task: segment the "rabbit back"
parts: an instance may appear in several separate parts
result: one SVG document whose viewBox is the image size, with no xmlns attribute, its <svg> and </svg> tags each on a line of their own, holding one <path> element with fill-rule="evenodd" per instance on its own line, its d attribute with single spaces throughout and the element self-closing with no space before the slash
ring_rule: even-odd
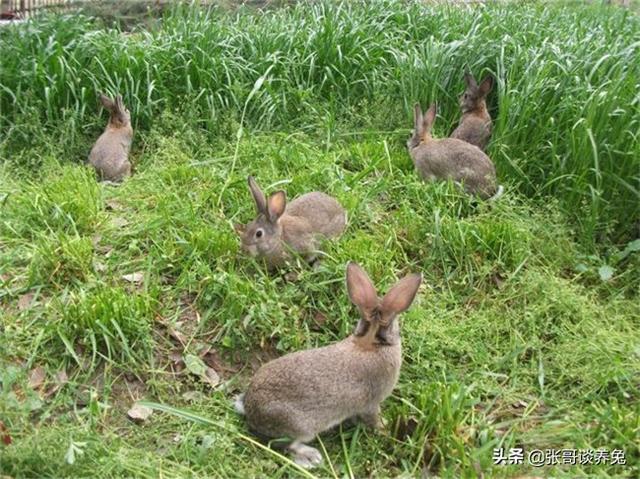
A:
<svg viewBox="0 0 640 479">
<path fill-rule="evenodd" d="M 89 157 L 89 163 L 95 168 L 102 180 L 115 181 L 120 181 L 131 173 L 131 164 L 128 159 L 130 149 L 132 140 L 132 129 L 108 129 L 98 138 L 91 151 Z"/>
<path fill-rule="evenodd" d="M 295 199 L 288 204 L 286 210 L 286 215 L 305 219 L 309 229 L 315 233 L 319 233 L 327 238 L 334 238 L 339 236 L 344 232 L 346 225 L 346 212 L 336 199 L 322 192 L 309 192 Z"/>
<path fill-rule="evenodd" d="M 460 123 L 456 129 L 452 133 L 451 138 L 459 139 L 476 146 L 484 151 L 490 139 L 492 131 L 492 125 L 491 118 L 486 118 L 473 114 L 464 114 L 461 119 Z"/>
<path fill-rule="evenodd" d="M 401 348 L 399 343 L 382 349 L 372 349 L 358 348 L 352 336 L 342 341 L 326 347 L 292 353 L 265 364 L 255 375 L 244 398 L 244 406 L 250 428 L 260 434 L 271 437 L 311 438 L 351 417 L 369 412 L 391 393 L 398 379 L 401 361 Z"/>
<path fill-rule="evenodd" d="M 472 194 L 476 194 L 483 198 L 488 198 L 496 192 L 496 174 L 494 165 L 486 154 L 477 147 L 461 140 L 452 138 L 432 140 L 423 144 L 413 150 L 411 155 L 415 166 L 421 176 L 427 181 L 451 179 L 455 181 L 464 183 L 465 190 Z"/>
</svg>

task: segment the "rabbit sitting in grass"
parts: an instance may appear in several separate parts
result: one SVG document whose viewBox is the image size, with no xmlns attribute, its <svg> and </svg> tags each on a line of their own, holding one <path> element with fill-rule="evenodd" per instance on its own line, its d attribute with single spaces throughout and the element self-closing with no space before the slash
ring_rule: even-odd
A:
<svg viewBox="0 0 640 479">
<path fill-rule="evenodd" d="M 306 193 L 287 204 L 285 191 L 276 191 L 267 198 L 253 178 L 249 175 L 248 183 L 255 202 L 258 215 L 256 219 L 247 225 L 236 225 L 236 230 L 241 237 L 242 248 L 252 256 L 264 259 L 270 267 L 280 266 L 294 253 L 302 255 L 308 261 L 314 260 L 321 241 L 326 238 L 336 238 L 344 232 L 346 225 L 346 212 L 335 198 L 321 192 Z"/>
<path fill-rule="evenodd" d="M 428 181 L 445 181 L 449 179 L 462 184 L 466 192 L 477 195 L 482 198 L 496 199 L 504 192 L 502 186 L 497 187 L 495 167 L 487 155 L 477 147 L 461 140 L 452 138 L 434 139 L 430 133 L 436 116 L 436 106 L 435 102 L 423 116 L 419 103 L 414 105 L 414 132 L 407 142 L 407 148 L 415 166 L 422 178 Z"/>
<path fill-rule="evenodd" d="M 349 263 L 347 270 L 347 288 L 351 300 L 358 308 L 361 317 L 352 335 L 341 341 L 328 346 L 292 353 L 264 364 L 253 377 L 246 393 L 236 398 L 236 409 L 247 418 L 249 428 L 258 435 L 270 438 L 286 437 L 292 441 L 287 448 L 293 453 L 295 462 L 303 467 L 312 467 L 322 462 L 322 456 L 318 450 L 305 444 L 318 434 L 350 418 L 360 417 L 365 424 L 374 428 L 381 428 L 380 404 L 392 391 L 398 379 L 402 359 L 400 329 L 396 316 L 408 309 L 415 297 L 422 279 L 420 274 L 410 274 L 395 284 L 383 298 L 379 299 L 375 288 L 365 271 L 354 263 Z"/>
<path fill-rule="evenodd" d="M 491 135 L 492 127 L 492 120 L 487 110 L 486 101 L 486 97 L 491 90 L 493 85 L 493 78 L 487 75 L 479 86 L 471 73 L 467 71 L 464 76 L 466 84 L 466 89 L 460 98 L 460 105 L 462 113 L 461 119 L 459 125 L 452 133 L 451 138 L 455 138 L 465 141 L 478 147 L 484 151 Z"/>
<path fill-rule="evenodd" d="M 131 126 L 130 114 L 123 104 L 122 98 L 119 94 L 114 101 L 101 93 L 100 100 L 102 104 L 110 113 L 109 122 L 105 130 L 95 143 L 89 155 L 89 162 L 97 172 L 101 180 L 113 182 L 119 182 L 131 174 L 131 164 L 128 158 L 133 136 L 133 130 Z"/>
</svg>

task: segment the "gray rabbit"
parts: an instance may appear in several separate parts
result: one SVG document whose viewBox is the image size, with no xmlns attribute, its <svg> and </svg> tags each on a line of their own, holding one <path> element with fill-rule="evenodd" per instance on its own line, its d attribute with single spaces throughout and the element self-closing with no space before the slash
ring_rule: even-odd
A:
<svg viewBox="0 0 640 479">
<path fill-rule="evenodd" d="M 97 172 L 101 180 L 116 182 L 122 181 L 127 176 L 131 175 L 131 164 L 128 158 L 133 136 L 133 130 L 131 126 L 130 113 L 123 104 L 122 98 L 119 94 L 114 101 L 100 93 L 100 100 L 102 104 L 110 113 L 109 122 L 105 130 L 95 143 L 89 155 L 89 162 Z"/>
<path fill-rule="evenodd" d="M 466 88 L 459 101 L 462 114 L 460 122 L 458 126 L 451 135 L 451 138 L 456 138 L 465 141 L 478 147 L 484 151 L 491 136 L 492 128 L 492 120 L 487 110 L 486 101 L 486 97 L 491 90 L 493 85 L 493 78 L 487 75 L 479 86 L 471 73 L 467 71 L 464 76 L 466 84 Z"/>
<path fill-rule="evenodd" d="M 287 204 L 285 191 L 276 191 L 267 198 L 252 176 L 248 176 L 248 183 L 255 202 L 258 215 L 256 219 L 247 225 L 236 225 L 235 229 L 241 237 L 242 248 L 252 256 L 264 259 L 272 267 L 280 266 L 290 258 L 292 253 L 301 254 L 307 261 L 313 261 L 322 240 L 339 237 L 346 229 L 346 212 L 335 198 L 321 192 L 306 193 Z"/>
<path fill-rule="evenodd" d="M 415 166 L 422 178 L 428 181 L 443 181 L 449 179 L 461 184 L 468 193 L 477 195 L 482 198 L 496 199 L 504 192 L 502 186 L 497 187 L 495 167 L 487 155 L 477 147 L 459 139 L 450 138 L 434 139 L 430 133 L 436 116 L 436 106 L 435 102 L 423 116 L 419 103 L 414 105 L 414 129 L 412 135 L 407 142 L 407 148 Z"/>
<path fill-rule="evenodd" d="M 304 467 L 312 467 L 323 462 L 319 450 L 304 444 L 323 432 L 349 418 L 359 417 L 368 426 L 381 429 L 380 404 L 393 390 L 398 379 L 402 359 L 400 329 L 396 316 L 409 308 L 417 293 L 422 277 L 418 274 L 409 274 L 393 286 L 383 298 L 379 299 L 375 288 L 365 271 L 353 262 L 347 265 L 347 287 L 351 301 L 358 307 L 361 317 L 352 335 L 341 341 L 328 346 L 292 353 L 264 364 L 253 377 L 246 393 L 236 400 L 236 409 L 246 416 L 250 429 L 261 436 L 272 438 L 286 437 L 292 440 L 288 447 L 296 463 Z"/>
</svg>

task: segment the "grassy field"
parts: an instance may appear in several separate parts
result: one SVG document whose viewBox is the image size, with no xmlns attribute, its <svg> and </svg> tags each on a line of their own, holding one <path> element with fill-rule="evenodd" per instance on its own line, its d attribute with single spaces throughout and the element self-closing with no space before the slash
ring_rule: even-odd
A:
<svg viewBox="0 0 640 479">
<path fill-rule="evenodd" d="M 148 30 L 117 31 L 85 16 L 48 16 L 0 31 L 0 419 L 12 444 L 0 443 L 0 477 L 416 477 L 427 475 L 445 477 L 637 477 L 640 473 L 640 241 L 640 113 L 637 80 L 640 76 L 640 18 L 622 8 L 566 4 L 487 5 L 468 8 L 388 0 L 382 2 L 314 3 L 270 11 L 174 9 Z M 230 402 L 262 362 L 291 351 L 326 344 L 349 335 L 358 318 L 343 285 L 348 260 L 359 261 L 382 290 L 408 271 L 422 271 L 425 282 L 412 309 L 402 317 L 404 362 L 398 387 L 382 407 L 387 427 L 382 435 L 347 424 L 323 435 L 316 443 L 325 454 L 325 467 L 305 474 L 252 438 Z M 456 123 L 465 64 L 478 76 L 492 71 L 498 83 L 489 100 L 496 130 L 488 150 L 507 192 L 497 203 L 476 203 L 448 184 L 424 184 L 418 179 L 405 148 L 413 102 L 440 102 L 436 133 L 445 136 Z M 245 181 L 250 173 L 269 191 L 283 187 L 291 198 L 316 188 L 337 196 L 350 214 L 345 237 L 329 245 L 317 269 L 300 263 L 274 275 L 241 254 L 232 223 L 252 220 L 255 210 Z M 135 175 L 118 187 L 100 184 L 82 163 L 107 120 L 98 107 L 97 91 L 121 92 L 133 116 Z M 493 465 L 493 449 L 624 449 L 627 465 Z M 126 413 L 138 399 L 173 407 L 134 424 Z M 204 366 L 216 370 L 220 382 L 202 380 Z"/>
</svg>

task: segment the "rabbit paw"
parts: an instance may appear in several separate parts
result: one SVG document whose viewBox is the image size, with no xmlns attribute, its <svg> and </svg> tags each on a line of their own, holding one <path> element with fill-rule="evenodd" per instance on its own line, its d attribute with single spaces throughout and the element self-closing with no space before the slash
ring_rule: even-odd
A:
<svg viewBox="0 0 640 479">
<path fill-rule="evenodd" d="M 294 445 L 290 446 L 290 447 L 294 454 L 294 462 L 305 469 L 309 469 L 321 464 L 323 459 L 321 453 L 316 449 L 312 447 L 301 444 Z"/>
<path fill-rule="evenodd" d="M 368 427 L 377 431 L 383 431 L 386 427 L 386 423 L 384 419 L 381 415 L 379 406 L 371 410 L 360 415 L 360 418 L 364 424 Z"/>
<path fill-rule="evenodd" d="M 381 431 L 384 430 L 386 425 L 384 419 L 378 414 L 370 414 L 368 415 L 363 415 L 361 418 L 364 424 L 368 427 L 377 431 Z"/>
</svg>

